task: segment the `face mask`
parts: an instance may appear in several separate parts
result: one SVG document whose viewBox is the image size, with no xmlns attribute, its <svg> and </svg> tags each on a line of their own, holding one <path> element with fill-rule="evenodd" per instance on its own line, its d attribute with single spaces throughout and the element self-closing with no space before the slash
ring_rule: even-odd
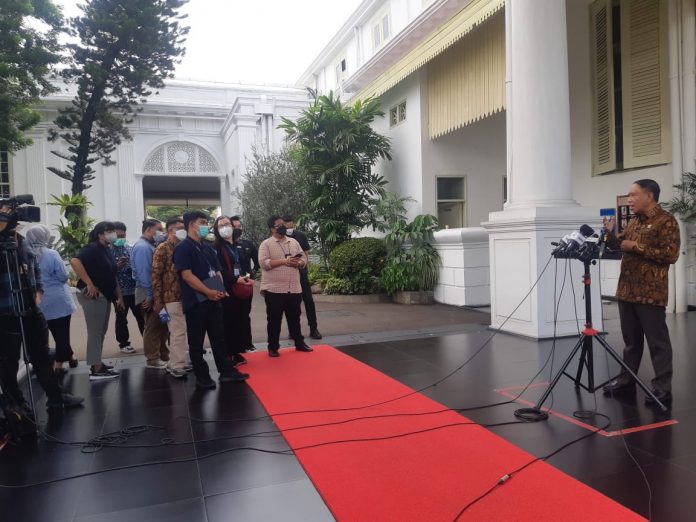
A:
<svg viewBox="0 0 696 522">
<path fill-rule="evenodd" d="M 292 236 L 294 232 L 294 228 L 288 228 L 286 231 L 286 232 L 288 236 Z"/>
<path fill-rule="evenodd" d="M 203 225 L 198 228 L 198 236 L 202 239 L 203 239 L 207 237 L 209 233 L 210 227 L 206 225 Z"/>
<path fill-rule="evenodd" d="M 224 226 L 220 228 L 219 229 L 219 235 L 224 239 L 228 239 L 232 237 L 233 235 L 233 230 L 231 226 Z"/>
<path fill-rule="evenodd" d="M 235 229 L 233 232 L 232 239 L 233 237 L 233 241 L 237 241 L 241 238 L 242 234 L 242 230 L 240 229 Z"/>
<path fill-rule="evenodd" d="M 158 244 L 162 242 L 166 239 L 166 235 L 164 232 L 160 231 L 156 231 L 154 236 L 154 240 L 156 244 Z"/>
<path fill-rule="evenodd" d="M 178 230 L 175 233 L 176 238 L 180 241 L 182 241 L 187 238 L 187 234 L 186 230 L 182 229 Z"/>
<path fill-rule="evenodd" d="M 281 225 L 277 227 L 276 228 L 276 233 L 280 235 L 281 236 L 285 236 L 287 233 L 287 229 L 285 225 Z"/>
<path fill-rule="evenodd" d="M 114 241 L 113 245 L 117 247 L 121 247 L 125 246 L 126 242 L 126 239 L 124 238 L 118 238 Z"/>
<path fill-rule="evenodd" d="M 115 243 L 118 238 L 116 233 L 114 232 L 110 233 L 106 233 L 105 235 L 105 238 L 107 242 L 112 244 Z"/>
</svg>

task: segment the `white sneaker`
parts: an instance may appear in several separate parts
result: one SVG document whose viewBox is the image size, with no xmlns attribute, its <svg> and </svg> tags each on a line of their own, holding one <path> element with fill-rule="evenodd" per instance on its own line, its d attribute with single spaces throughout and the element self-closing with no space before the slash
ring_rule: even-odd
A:
<svg viewBox="0 0 696 522">
<path fill-rule="evenodd" d="M 161 360 L 162 359 L 158 359 L 154 361 L 148 361 L 146 364 L 146 368 L 157 369 L 166 369 L 167 365 L 167 363 L 166 362 Z"/>
<path fill-rule="evenodd" d="M 120 347 L 120 351 L 125 354 L 132 354 L 136 353 L 136 350 L 131 345 L 127 345 L 127 346 Z"/>
<path fill-rule="evenodd" d="M 171 376 L 177 379 L 182 379 L 186 377 L 187 376 L 187 372 L 185 369 L 181 368 L 171 368 L 167 367 L 166 370 Z"/>
</svg>

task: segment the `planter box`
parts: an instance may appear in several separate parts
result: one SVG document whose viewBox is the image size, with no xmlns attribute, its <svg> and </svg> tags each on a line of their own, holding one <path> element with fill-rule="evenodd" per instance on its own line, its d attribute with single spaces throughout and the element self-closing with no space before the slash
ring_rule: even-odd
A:
<svg viewBox="0 0 696 522">
<path fill-rule="evenodd" d="M 320 294 L 322 293 L 324 288 L 324 284 L 322 283 L 315 283 L 315 284 L 311 286 L 311 293 L 314 294 Z"/>
<path fill-rule="evenodd" d="M 349 295 L 340 295 L 318 294 L 313 296 L 314 302 L 319 302 L 341 304 L 367 304 L 374 303 L 391 302 L 390 296 L 386 294 Z"/>
<path fill-rule="evenodd" d="M 393 299 L 395 303 L 410 305 L 426 305 L 434 303 L 434 293 L 431 291 L 399 291 L 394 294 Z"/>
</svg>

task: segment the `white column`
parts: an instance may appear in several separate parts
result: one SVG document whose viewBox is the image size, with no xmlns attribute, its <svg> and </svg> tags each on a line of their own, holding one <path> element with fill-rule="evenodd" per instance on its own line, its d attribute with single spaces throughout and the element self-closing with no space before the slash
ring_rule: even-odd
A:
<svg viewBox="0 0 696 522">
<path fill-rule="evenodd" d="M 135 173 L 135 155 L 133 142 L 128 141 L 121 144 L 117 150 L 118 158 L 118 177 L 120 197 L 120 220 L 126 224 L 128 231 L 128 235 L 129 241 L 134 241 L 140 236 L 141 224 L 144 217 L 142 176 L 138 177 Z"/>
<path fill-rule="evenodd" d="M 488 222 L 482 225 L 489 230 L 492 327 L 501 327 L 506 331 L 536 338 L 551 337 L 554 332 L 554 271 L 557 263 L 552 260 L 542 275 L 552 249 L 551 242 L 587 223 L 596 229 L 600 222 L 598 209 L 582 208 L 572 198 L 569 91 L 568 86 L 568 64 L 565 2 L 556 0 L 516 0 L 506 3 L 507 97 L 507 127 L 508 202 L 503 211 L 491 213 Z M 584 322 L 583 288 L 580 283 L 583 266 L 577 261 L 569 261 L 575 292 L 575 304 L 569 274 L 558 311 L 556 335 L 575 335 Z M 593 290 L 594 300 L 593 323 L 596 329 L 602 327 L 599 305 L 599 290 L 596 286 Z M 556 287 L 560 290 L 566 264 L 564 260 L 558 262 L 559 278 Z M 580 313 L 576 321 L 575 308 Z"/>
</svg>

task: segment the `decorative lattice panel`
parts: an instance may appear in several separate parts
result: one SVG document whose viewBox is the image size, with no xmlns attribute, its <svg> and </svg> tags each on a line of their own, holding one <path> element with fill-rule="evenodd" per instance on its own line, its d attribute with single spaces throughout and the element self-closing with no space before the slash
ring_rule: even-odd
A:
<svg viewBox="0 0 696 522">
<path fill-rule="evenodd" d="M 196 147 L 192 144 L 184 142 L 177 142 L 172 144 L 167 145 L 167 171 L 174 173 L 196 173 L 196 165 L 195 161 Z"/>
<path fill-rule="evenodd" d="M 144 172 L 152 172 L 163 173 L 165 172 L 164 163 L 164 149 L 161 147 L 153 152 L 147 160 L 144 167 Z"/>
<path fill-rule="evenodd" d="M 173 142 L 164 145 L 152 152 L 145 163 L 144 172 L 182 174 L 213 173 L 221 172 L 213 156 L 208 152 L 202 148 L 189 142 Z"/>
</svg>

